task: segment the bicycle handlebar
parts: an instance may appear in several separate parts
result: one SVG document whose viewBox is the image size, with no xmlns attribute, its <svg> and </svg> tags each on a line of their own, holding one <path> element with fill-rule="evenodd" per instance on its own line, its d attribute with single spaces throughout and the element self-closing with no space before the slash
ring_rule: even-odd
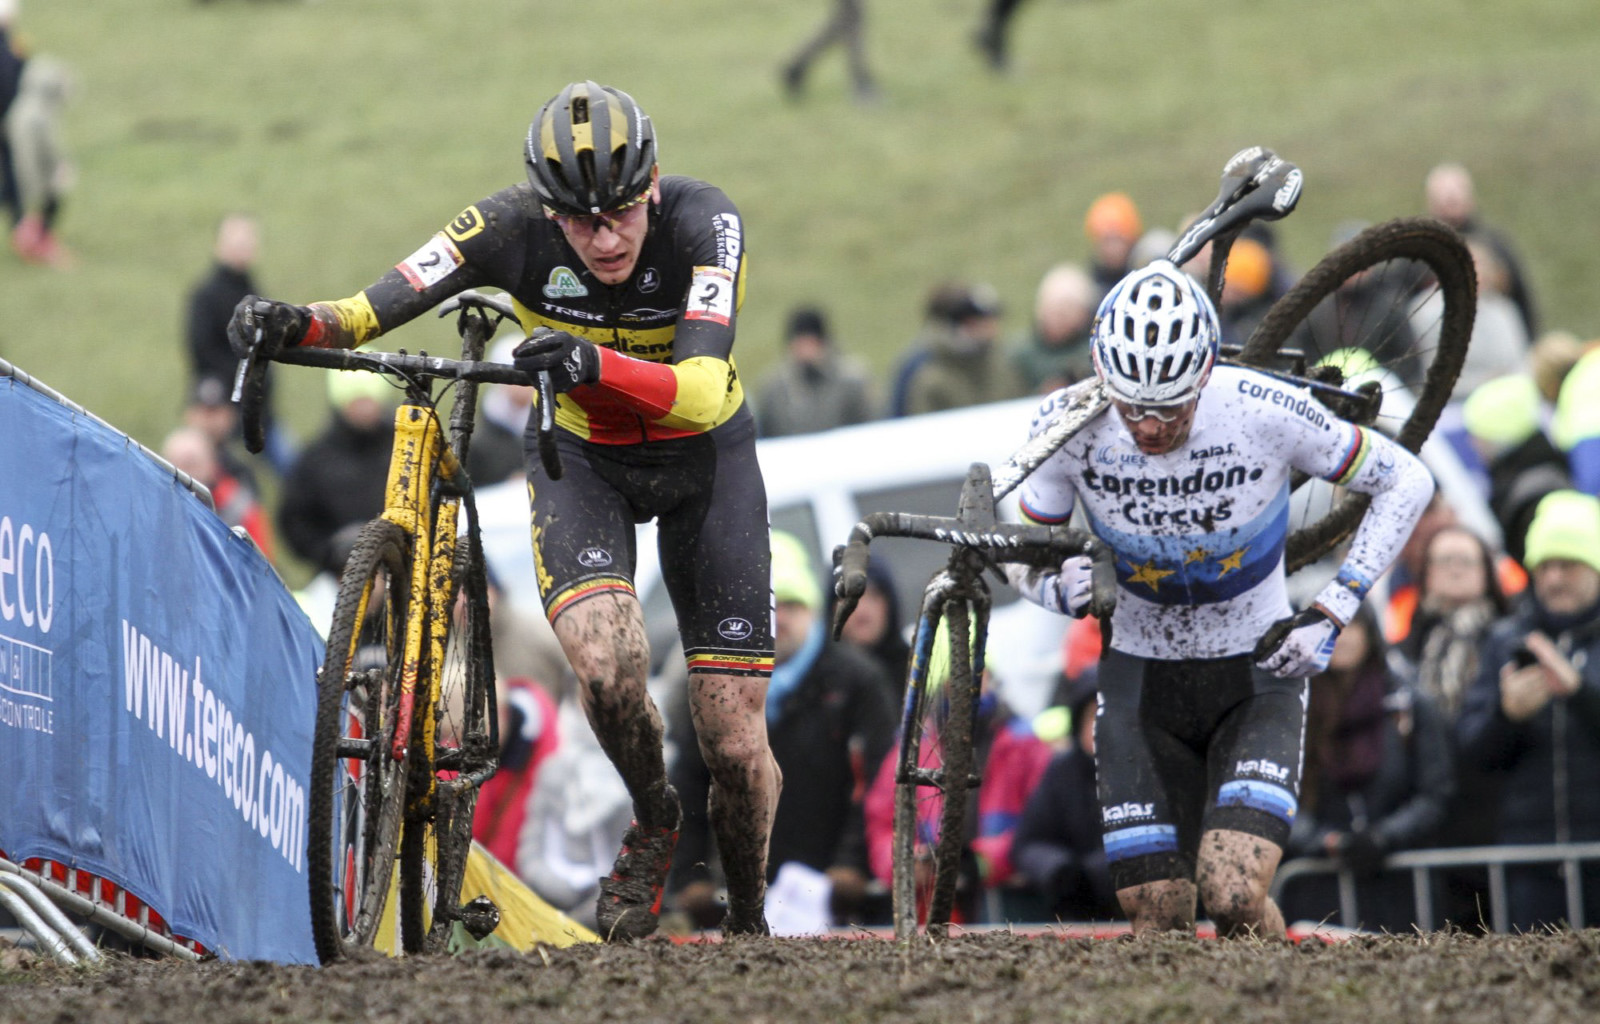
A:
<svg viewBox="0 0 1600 1024">
<path fill-rule="evenodd" d="M 279 352 L 273 359 L 278 362 L 345 370 L 363 370 L 387 375 L 409 381 L 438 380 L 470 380 L 482 383 L 500 383 L 529 386 L 533 383 L 527 374 L 509 365 L 490 361 L 473 361 L 444 358 L 421 353 L 374 351 L 347 349 L 291 348 Z"/>
<path fill-rule="evenodd" d="M 510 365 L 491 361 L 453 359 L 416 353 L 369 350 L 292 347 L 279 351 L 269 361 L 334 369 L 367 371 L 394 377 L 410 385 L 437 380 L 533 386 L 538 389 L 541 412 L 538 437 L 541 460 L 551 480 L 559 480 L 563 471 L 554 438 L 554 390 L 547 371 L 534 378 Z M 266 364 L 254 350 L 238 364 L 232 398 L 241 408 L 241 425 L 247 450 L 258 454 L 264 446 L 262 399 Z M 459 311 L 458 328 L 465 339 L 470 330 L 482 331 L 482 337 L 471 349 L 480 351 L 502 319 L 516 320 L 513 306 L 506 299 L 469 290 L 446 300 L 437 310 L 440 317 Z"/>
<path fill-rule="evenodd" d="M 994 560 L 1054 569 L 1066 558 L 1080 554 L 1090 555 L 1092 587 L 1088 613 L 1105 621 L 1113 612 L 1118 599 L 1113 550 L 1089 532 L 1066 527 L 1029 524 L 997 523 L 976 529 L 954 518 L 891 512 L 872 513 L 855 525 L 846 544 L 835 548 L 835 594 L 839 601 L 834 615 L 833 634 L 836 640 L 866 587 L 870 543 L 874 538 L 892 536 L 932 540 L 977 551 Z"/>
</svg>

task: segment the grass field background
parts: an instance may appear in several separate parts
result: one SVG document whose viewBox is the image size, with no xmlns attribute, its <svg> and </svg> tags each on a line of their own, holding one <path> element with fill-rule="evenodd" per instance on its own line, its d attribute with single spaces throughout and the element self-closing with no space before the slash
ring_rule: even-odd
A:
<svg viewBox="0 0 1600 1024">
<path fill-rule="evenodd" d="M 80 175 L 60 228 L 79 261 L 70 273 L 39 269 L 0 253 L 0 354 L 152 446 L 176 420 L 184 389 L 181 313 L 185 291 L 206 266 L 215 222 L 235 207 L 258 213 L 266 231 L 258 276 L 269 295 L 299 302 L 352 295 L 421 243 L 466 204 L 522 176 L 521 138 L 537 106 L 569 80 L 591 77 L 629 90 L 657 120 L 664 168 L 721 184 L 744 212 L 752 272 L 736 355 L 750 377 L 777 357 L 780 324 L 793 303 L 816 300 L 832 310 L 838 335 L 882 376 L 917 328 L 926 291 L 950 275 L 991 281 L 1005 298 L 1007 332 L 1025 327 L 1035 282 L 1050 264 L 1086 256 L 1081 214 L 1096 194 L 1117 187 L 1133 194 L 1150 224 L 1171 225 L 1212 198 L 1222 161 L 1245 144 L 1267 144 L 1305 169 L 1305 197 L 1279 235 L 1293 263 L 1308 268 L 1338 222 L 1420 212 L 1423 175 L 1439 159 L 1460 159 L 1475 173 L 1486 218 L 1509 232 L 1522 250 L 1548 326 L 1600 335 L 1600 27 L 1593 0 L 1423 0 L 1318 4 L 1280 0 L 1032 0 L 1016 18 L 1012 74 L 990 75 L 970 43 L 983 0 L 868 0 L 868 49 L 885 95 L 870 108 L 852 104 L 838 52 L 819 63 L 803 103 L 787 102 L 777 82 L 780 63 L 826 16 L 826 0 L 320 0 L 25 0 L 19 25 L 36 50 L 68 60 L 79 78 L 66 129 Z M 302 437 L 314 432 L 325 410 L 320 386 L 295 386 L 292 369 L 280 387 L 280 412 Z M 430 318 L 387 336 L 387 347 L 448 349 L 448 330 Z"/>
</svg>

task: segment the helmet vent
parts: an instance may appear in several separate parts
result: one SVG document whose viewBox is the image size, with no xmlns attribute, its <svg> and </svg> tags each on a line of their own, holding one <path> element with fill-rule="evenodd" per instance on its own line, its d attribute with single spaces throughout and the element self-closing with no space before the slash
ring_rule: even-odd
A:
<svg viewBox="0 0 1600 1024">
<path fill-rule="evenodd" d="M 575 124 L 590 122 L 589 109 L 589 99 L 585 96 L 573 95 L 571 103 L 571 120 Z"/>
<path fill-rule="evenodd" d="M 1147 347 L 1154 347 L 1160 343 L 1160 329 L 1158 325 L 1154 323 L 1147 323 L 1145 331 L 1145 343 Z"/>
<path fill-rule="evenodd" d="M 596 181 L 595 158 L 592 150 L 586 149 L 578 152 L 576 156 L 579 167 L 580 181 L 593 192 Z"/>
<path fill-rule="evenodd" d="M 609 165 L 608 181 L 606 183 L 606 191 L 613 194 L 620 184 L 628 149 L 624 146 L 618 146 L 613 152 Z"/>
</svg>

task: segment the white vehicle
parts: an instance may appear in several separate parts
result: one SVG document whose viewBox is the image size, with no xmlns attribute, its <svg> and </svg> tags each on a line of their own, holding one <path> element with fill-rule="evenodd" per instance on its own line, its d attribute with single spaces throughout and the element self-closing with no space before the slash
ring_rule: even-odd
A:
<svg viewBox="0 0 1600 1024">
<path fill-rule="evenodd" d="M 760 440 L 757 449 L 768 493 L 771 526 L 794 534 L 808 545 L 820 580 L 830 580 L 832 549 L 847 540 L 851 528 L 866 514 L 882 510 L 954 516 L 962 483 L 973 462 L 999 463 L 1024 442 L 1037 399 L 1028 398 L 920 416 L 885 420 L 813 434 Z M 1062 638 L 1068 621 L 1021 600 L 1013 589 L 991 579 L 994 604 L 988 646 L 1008 702 L 1027 715 L 1043 709 L 1050 696 L 1060 664 Z M 486 555 L 503 587 L 519 603 L 538 609 L 530 545 L 526 488 L 516 481 L 478 490 L 477 499 Z M 928 578 L 947 561 L 949 548 L 927 541 L 887 538 L 874 543 L 871 557 L 888 565 L 895 580 L 903 628 L 911 629 Z M 676 642 L 676 619 L 661 579 L 653 523 L 639 527 L 636 586 L 643 604 L 652 650 L 652 671 L 658 671 Z M 1015 518 L 1015 499 L 1002 502 L 1001 518 Z"/>
<path fill-rule="evenodd" d="M 831 579 L 831 553 L 862 517 L 877 510 L 954 516 L 962 483 L 974 461 L 998 465 L 1025 441 L 1038 398 L 1033 397 L 920 416 L 883 420 L 814 434 L 761 440 L 756 446 L 767 489 L 772 527 L 793 533 L 808 545 L 820 580 Z M 987 649 L 1007 702 L 1025 716 L 1042 710 L 1050 699 L 1061 664 L 1063 638 L 1068 620 L 1019 599 L 1014 589 L 990 578 L 993 606 Z M 531 554 L 526 487 L 520 480 L 479 489 L 477 497 L 486 555 L 502 586 L 518 604 L 540 609 Z M 872 559 L 883 559 L 893 572 L 904 629 L 912 628 L 927 580 L 947 561 L 948 549 L 933 542 L 883 537 L 872 544 Z M 636 581 L 651 642 L 653 672 L 659 672 L 676 643 L 676 619 L 660 576 L 653 523 L 639 526 Z M 1461 519 L 1491 538 L 1499 531 L 1475 482 L 1443 439 L 1430 438 L 1421 454 Z M 1313 593 L 1324 581 L 1313 566 L 1291 580 L 1291 593 Z M 1000 502 L 1000 518 L 1016 521 L 1015 498 Z"/>
</svg>

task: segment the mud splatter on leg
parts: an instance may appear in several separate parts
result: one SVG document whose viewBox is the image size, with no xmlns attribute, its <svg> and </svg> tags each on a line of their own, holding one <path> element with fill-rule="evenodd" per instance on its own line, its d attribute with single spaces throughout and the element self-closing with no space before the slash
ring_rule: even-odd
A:
<svg viewBox="0 0 1600 1024">
<path fill-rule="evenodd" d="M 600 594 L 570 608 L 557 621 L 554 628 L 577 678 L 579 697 L 599 743 L 620 774 L 634 802 L 636 816 L 641 824 L 671 828 L 677 825 L 676 802 L 668 792 L 663 747 L 663 722 L 646 688 L 649 648 L 637 599 Z"/>
<path fill-rule="evenodd" d="M 1286 930 L 1281 911 L 1268 895 L 1268 888 L 1283 851 L 1273 843 L 1248 833 L 1215 828 L 1202 837 L 1197 870 L 1197 879 L 1201 902 L 1217 927 L 1219 935 L 1226 937 L 1253 935 L 1260 938 L 1286 938 Z"/>
<path fill-rule="evenodd" d="M 722 860 L 728 888 L 731 919 L 745 924 L 759 921 L 764 898 L 768 845 L 782 780 L 768 743 L 765 716 L 766 679 L 697 673 L 690 676 L 690 706 L 704 759 L 711 778 L 708 814 Z"/>
</svg>

